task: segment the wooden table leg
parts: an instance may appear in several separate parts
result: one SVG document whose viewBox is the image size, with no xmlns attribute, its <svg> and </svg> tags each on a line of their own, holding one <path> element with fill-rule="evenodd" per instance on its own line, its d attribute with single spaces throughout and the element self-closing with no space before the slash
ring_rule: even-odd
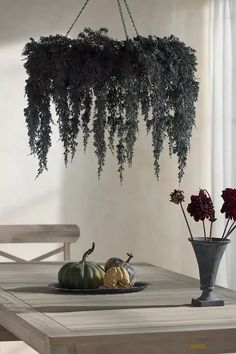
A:
<svg viewBox="0 0 236 354">
<path fill-rule="evenodd" d="M 48 354 L 50 353 L 51 354 L 77 354 L 76 350 L 76 346 L 74 345 L 70 345 L 68 346 L 53 346 Z M 41 353 L 44 354 L 46 353 Z"/>
</svg>

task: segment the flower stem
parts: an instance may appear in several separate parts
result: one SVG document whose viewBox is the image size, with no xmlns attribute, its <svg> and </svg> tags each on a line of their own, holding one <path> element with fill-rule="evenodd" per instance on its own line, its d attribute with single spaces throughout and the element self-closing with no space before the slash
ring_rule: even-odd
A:
<svg viewBox="0 0 236 354">
<path fill-rule="evenodd" d="M 224 239 L 225 234 L 230 220 L 228 217 L 228 219 L 223 232 L 222 239 Z"/>
<path fill-rule="evenodd" d="M 213 223 L 211 220 L 210 227 L 210 231 L 209 236 L 210 242 L 212 239 L 212 231 Z"/>
<path fill-rule="evenodd" d="M 189 231 L 191 239 L 193 240 L 193 238 L 191 230 L 186 216 L 182 203 L 180 201 L 180 204 L 184 217 Z"/>
<path fill-rule="evenodd" d="M 236 227 L 235 222 L 236 221 L 233 221 L 227 233 L 226 232 L 226 236 L 223 238 L 225 239 L 233 232 Z"/>
<path fill-rule="evenodd" d="M 206 233 L 205 223 L 204 220 L 202 220 L 204 233 L 204 240 L 206 241 L 207 240 Z"/>
</svg>

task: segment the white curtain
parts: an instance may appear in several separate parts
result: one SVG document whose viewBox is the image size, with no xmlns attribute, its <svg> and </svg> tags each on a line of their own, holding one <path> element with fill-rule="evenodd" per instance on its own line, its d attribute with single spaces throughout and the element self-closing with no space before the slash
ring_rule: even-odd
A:
<svg viewBox="0 0 236 354">
<path fill-rule="evenodd" d="M 229 134 L 232 142 L 231 145 L 232 148 L 231 153 L 231 183 L 236 189 L 236 158 L 235 154 L 236 148 L 236 0 L 230 0 L 230 8 L 231 30 L 231 45 L 232 43 L 231 50 L 231 65 L 230 70 L 231 68 L 230 76 L 231 80 L 231 89 L 230 93 L 231 101 L 231 133 Z M 227 264 L 228 284 L 229 287 L 236 289 L 236 232 L 234 232 L 231 238 L 231 246 L 229 249 L 229 255 Z"/>
<path fill-rule="evenodd" d="M 219 236 L 222 232 L 225 223 L 224 216 L 220 212 L 222 204 L 221 191 L 227 187 L 236 187 L 236 160 L 234 156 L 234 152 L 236 147 L 236 126 L 235 122 L 236 116 L 236 27 L 236 0 L 212 0 L 210 18 L 210 33 L 209 37 L 210 51 L 210 77 L 211 99 L 212 133 L 212 194 L 215 204 L 218 219 L 215 225 L 215 235 Z M 225 286 L 236 289 L 236 231 L 231 236 L 231 243 L 222 262 L 218 275 L 218 283 Z"/>
</svg>

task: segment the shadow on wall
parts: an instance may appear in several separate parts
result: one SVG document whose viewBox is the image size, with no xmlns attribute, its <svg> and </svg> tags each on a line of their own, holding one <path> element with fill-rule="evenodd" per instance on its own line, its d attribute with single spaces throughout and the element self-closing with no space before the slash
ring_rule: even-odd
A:
<svg viewBox="0 0 236 354">
<path fill-rule="evenodd" d="M 64 177 L 61 206 L 61 216 L 64 223 L 78 223 L 81 229 L 81 237 L 77 246 L 73 246 L 73 258 L 80 259 L 84 251 L 95 241 L 96 247 L 93 258 L 97 260 L 104 261 L 113 255 L 126 259 L 126 252 L 133 252 L 135 261 L 144 261 L 165 266 L 169 268 L 180 270 L 183 259 L 179 256 L 184 248 L 189 247 L 185 237 L 186 233 L 185 226 L 178 217 L 169 218 L 170 212 L 179 216 L 179 210 L 170 207 L 169 194 L 172 187 L 176 188 L 177 178 L 177 165 L 174 159 L 170 160 L 168 156 L 168 148 L 163 154 L 161 161 L 161 169 L 160 182 L 156 181 L 153 170 L 153 161 L 150 137 L 146 137 L 144 125 L 140 130 L 135 150 L 134 164 L 131 169 L 126 169 L 124 183 L 120 185 L 115 158 L 108 153 L 106 166 L 99 182 L 97 178 L 97 170 L 96 158 L 91 148 L 85 155 L 78 154 L 73 162 L 64 172 Z M 176 236 L 176 227 L 178 231 Z"/>
<path fill-rule="evenodd" d="M 0 5 L 0 45 L 10 44 L 12 42 L 27 40 L 31 37 L 38 37 L 51 34 L 65 34 L 81 7 L 84 1 L 70 0 L 23 0 L 19 1 L 11 0 L 1 0 Z M 174 32 L 175 28 L 181 30 L 185 27 L 186 17 L 191 23 L 191 27 L 198 19 L 196 13 L 200 8 L 209 3 L 209 0 L 168 0 L 149 0 L 145 3 L 140 0 L 129 0 L 129 4 L 141 35 L 156 34 L 161 36 Z M 99 28 L 104 26 L 111 29 L 111 34 L 115 34 L 124 38 L 122 27 L 116 2 L 109 0 L 101 0 L 97 1 L 91 0 L 84 13 L 80 18 L 71 34 L 73 37 L 85 27 Z M 129 20 L 127 17 L 128 28 L 130 28 Z"/>
<path fill-rule="evenodd" d="M 65 34 L 85 1 L 69 0 L 23 0 L 19 1 L 11 0 L 1 0 L 0 5 L 0 45 L 3 45 L 26 39 L 26 41 L 31 37 L 38 37 L 51 34 Z M 89 27 L 98 28 L 106 26 L 118 32 L 122 28 L 120 22 L 118 9 L 115 1 L 106 0 L 92 1 L 87 6 L 85 14 L 82 15 L 72 32 L 72 36 L 80 32 L 85 27 Z M 135 5 L 136 0 L 129 1 Z M 106 16 L 104 24 L 104 8 Z"/>
<path fill-rule="evenodd" d="M 82 252 L 91 245 L 92 241 L 96 242 L 95 258 L 99 260 L 104 260 L 111 255 L 118 256 L 126 258 L 126 253 L 131 251 L 135 252 L 137 244 L 137 237 L 140 233 L 141 223 L 148 220 L 147 195 L 148 197 L 149 182 L 156 183 L 152 171 L 152 165 L 148 166 L 150 161 L 145 158 L 144 148 L 136 152 L 134 167 L 126 171 L 123 185 L 120 184 L 115 157 L 108 153 L 103 173 L 99 181 L 97 175 L 97 160 L 91 147 L 85 155 L 79 153 L 71 165 L 64 172 L 64 185 L 62 197 L 62 217 L 65 222 L 69 222 L 77 220 L 81 229 L 81 237 L 78 248 L 75 252 L 76 256 Z M 144 179 L 148 169 L 150 173 L 149 178 Z"/>
<path fill-rule="evenodd" d="M 177 168 L 175 160 L 170 161 L 167 152 L 162 156 L 160 182 L 156 182 L 153 171 L 153 161 L 150 137 L 146 137 L 146 130 L 142 127 L 135 151 L 134 167 L 126 172 L 124 186 L 120 186 L 115 160 L 109 155 L 100 181 L 98 183 L 96 172 L 97 166 L 92 145 L 85 157 L 81 152 L 67 170 L 53 172 L 51 181 L 52 189 L 55 184 L 55 174 L 60 177 L 57 183 L 60 187 L 60 222 L 77 223 L 81 226 L 81 237 L 78 246 L 74 248 L 74 256 L 78 257 L 90 246 L 92 241 L 96 241 L 96 259 L 104 260 L 111 255 L 125 257 L 127 251 L 134 251 L 137 260 L 146 260 L 171 268 L 180 269 L 188 263 L 180 256 L 186 248 L 182 247 L 182 243 L 186 242 L 182 231 L 182 219 L 179 221 L 177 209 L 174 218 L 169 218 L 170 209 L 169 198 L 169 193 L 177 184 Z M 21 40 L 26 41 L 29 37 L 59 33 L 65 33 L 80 6 L 76 0 L 40 0 L 22 0 L 18 2 L 11 0 L 1 0 L 0 5 L 0 44 Z M 199 50 L 200 65 L 200 74 L 204 77 L 203 69 L 205 62 L 202 58 L 204 51 L 204 21 L 202 7 L 208 1 L 182 0 L 149 0 L 145 7 L 142 0 L 129 0 L 139 31 L 144 35 L 152 33 L 164 36 L 174 32 L 179 37 Z M 86 13 L 73 31 L 72 37 L 84 27 L 92 24 L 93 28 L 97 28 L 105 24 L 112 29 L 111 35 L 123 36 L 117 8 L 110 0 L 91 1 Z M 201 143 L 207 141 L 206 134 L 199 134 L 193 141 L 191 172 L 186 176 L 185 185 L 193 187 L 194 183 L 198 187 L 202 177 L 200 170 L 205 172 L 205 149 Z M 47 209 L 40 211 L 48 218 L 55 218 L 55 213 L 58 203 L 57 198 L 52 205 L 47 202 Z M 201 105 L 201 116 L 206 115 L 205 105 Z M 198 127 L 205 126 L 199 118 Z M 49 162 L 50 174 L 54 165 Z M 54 152 L 52 161 L 58 160 Z M 178 235 L 176 238 L 176 228 L 178 228 Z M 35 194 L 38 188 L 32 189 Z M 5 160 L 9 161 L 9 153 Z"/>
<path fill-rule="evenodd" d="M 61 204 L 61 217 L 63 222 L 78 223 L 81 229 L 81 238 L 78 245 L 73 250 L 73 258 L 80 258 L 83 252 L 95 241 L 96 245 L 94 259 L 102 261 L 113 255 L 125 258 L 127 252 L 133 252 L 137 261 L 146 261 L 188 274 L 195 273 L 195 264 L 191 248 L 188 241 L 186 227 L 178 210 L 170 207 L 169 194 L 174 188 L 178 187 L 176 160 L 168 158 L 168 148 L 164 151 L 161 160 L 161 169 L 160 180 L 158 184 L 154 176 L 151 138 L 146 136 L 145 128 L 141 127 L 135 150 L 134 165 L 132 169 L 126 170 L 124 185 L 120 187 L 115 158 L 108 154 L 104 171 L 100 181 L 97 180 L 96 170 L 97 166 L 92 146 L 88 150 L 85 157 L 80 151 L 70 166 L 63 171 L 64 177 Z M 136 19 L 141 28 L 140 32 L 144 34 L 153 33 L 163 36 L 173 32 L 183 40 L 197 49 L 200 63 L 199 77 L 204 77 L 205 65 L 207 58 L 204 51 L 207 39 L 203 40 L 207 30 L 206 17 L 204 7 L 208 0 L 196 1 L 182 0 L 178 2 L 178 7 L 176 0 L 162 1 L 150 0 L 150 6 L 143 6 L 143 2 L 129 0 L 137 14 Z M 207 135 L 206 122 L 201 117 L 206 116 L 206 105 L 199 105 L 198 133 L 194 133 L 190 159 L 184 180 L 185 191 L 191 193 L 202 185 L 208 186 L 209 180 L 209 172 L 206 166 L 210 167 L 206 152 L 208 148 L 205 144 Z M 203 96 L 205 88 L 204 83 L 200 89 Z"/>
<path fill-rule="evenodd" d="M 37 210 L 37 208 L 43 208 L 45 204 L 46 204 L 57 195 L 60 191 L 58 188 L 53 189 L 55 190 L 48 191 L 43 194 L 41 194 L 38 196 L 25 201 L 23 205 L 22 204 L 15 206 L 9 206 L 8 208 L 4 208 L 0 213 L 0 220 L 10 220 L 18 217 L 23 216 L 28 212 L 28 210 L 33 208 Z"/>
</svg>

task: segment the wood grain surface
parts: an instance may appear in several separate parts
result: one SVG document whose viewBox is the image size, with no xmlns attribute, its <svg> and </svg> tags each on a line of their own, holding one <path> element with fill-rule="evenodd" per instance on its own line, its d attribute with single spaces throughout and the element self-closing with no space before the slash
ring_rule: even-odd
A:
<svg viewBox="0 0 236 354">
<path fill-rule="evenodd" d="M 63 243 L 67 242 L 69 243 L 77 241 L 80 235 L 80 231 L 78 226 L 73 224 L 51 224 L 46 225 L 0 225 L 0 243 L 59 243 Z"/>
<path fill-rule="evenodd" d="M 96 295 L 67 294 L 59 292 L 47 285 L 57 282 L 57 272 L 63 263 L 44 263 L 1 263 L 0 268 L 0 324 L 6 329 L 0 332 L 0 338 L 7 338 L 11 339 L 6 330 L 33 347 L 37 351 L 44 354 L 54 353 L 105 354 L 117 354 L 122 352 L 126 354 L 156 354 L 217 353 L 231 353 L 236 351 L 236 292 L 231 290 L 218 287 L 217 292 L 225 302 L 225 307 L 195 308 L 189 305 L 193 297 L 197 297 L 200 293 L 198 280 L 146 264 L 139 264 L 135 265 L 138 276 L 138 280 L 148 282 L 149 286 L 143 291 L 137 293 Z"/>
<path fill-rule="evenodd" d="M 76 243 L 80 236 L 80 230 L 78 226 L 73 224 L 52 224 L 50 225 L 0 225 L 0 243 L 9 243 L 7 244 L 16 243 L 63 243 L 63 245 L 54 249 L 35 258 L 31 259 L 31 261 L 36 261 L 38 262 L 44 260 L 61 252 L 63 252 L 64 256 L 64 260 L 67 261 L 71 259 L 71 243 Z M 19 262 L 26 262 L 26 260 L 4 251 L 0 249 L 0 256 L 12 261 Z"/>
</svg>

